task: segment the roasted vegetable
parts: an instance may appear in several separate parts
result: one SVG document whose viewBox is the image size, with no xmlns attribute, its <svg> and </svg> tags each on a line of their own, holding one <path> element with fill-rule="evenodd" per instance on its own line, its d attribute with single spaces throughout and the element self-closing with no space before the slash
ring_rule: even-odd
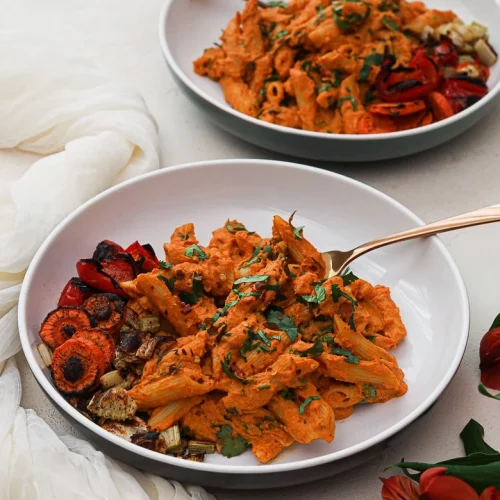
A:
<svg viewBox="0 0 500 500">
<path fill-rule="evenodd" d="M 95 394 L 87 407 L 90 412 L 100 417 L 117 421 L 124 421 L 134 416 L 137 409 L 137 405 L 133 399 L 129 397 L 126 390 L 122 388 L 112 388 L 104 392 Z"/>
<path fill-rule="evenodd" d="M 72 337 L 78 329 L 87 328 L 92 328 L 95 324 L 94 320 L 86 311 L 72 307 L 61 307 L 49 313 L 44 320 L 41 326 L 39 334 L 41 339 L 53 350 L 57 348 Z"/>
<path fill-rule="evenodd" d="M 109 389 L 120 385 L 124 383 L 125 379 L 121 375 L 119 370 L 113 370 L 103 375 L 100 379 L 100 383 L 103 389 Z"/>
<path fill-rule="evenodd" d="M 97 290 L 85 284 L 81 279 L 75 277 L 70 279 L 64 288 L 61 294 L 58 302 L 58 306 L 81 306 L 86 299 L 95 293 L 97 293 Z"/>
<path fill-rule="evenodd" d="M 101 350 L 105 363 L 105 370 L 109 369 L 115 358 L 115 345 L 108 333 L 103 330 L 96 328 L 89 329 L 89 328 L 77 330 L 73 337 L 75 339 L 84 339 L 96 345 Z"/>
<path fill-rule="evenodd" d="M 95 319 L 97 326 L 113 335 L 117 335 L 124 324 L 126 319 L 125 310 L 125 305 L 123 301 L 118 295 L 110 293 L 100 293 L 94 295 L 86 300 L 83 305 L 83 308 Z"/>
<path fill-rule="evenodd" d="M 137 241 L 129 246 L 125 251 L 126 253 L 130 254 L 136 263 L 137 267 L 143 272 L 149 272 L 154 269 L 159 267 L 159 262 L 151 245 L 148 244 L 142 245 Z"/>
<path fill-rule="evenodd" d="M 166 453 L 166 448 L 165 441 L 161 433 L 157 432 L 147 432 L 147 433 L 134 434 L 131 438 L 132 443 L 150 450 L 159 452 L 160 453 Z"/>
<path fill-rule="evenodd" d="M 148 429 L 146 423 L 142 420 L 136 416 L 124 422 L 114 421 L 108 420 L 102 424 L 102 428 L 113 434 L 126 440 L 130 442 L 133 435 L 147 433 Z"/>
<path fill-rule="evenodd" d="M 181 439 L 179 427 L 176 423 L 175 425 L 167 429 L 161 433 L 164 438 L 166 445 L 166 451 L 179 451 L 181 446 Z"/>
<path fill-rule="evenodd" d="M 141 332 L 134 330 L 124 330 L 120 332 L 117 346 L 119 350 L 125 353 L 130 354 L 135 354 L 137 350 L 141 346 L 142 340 L 142 336 Z"/>
<path fill-rule="evenodd" d="M 150 316 L 145 316 L 141 318 L 140 318 L 139 322 L 141 331 L 146 332 L 157 333 L 160 329 L 160 322 L 158 316 L 152 315 L 148 315 Z"/>
<path fill-rule="evenodd" d="M 44 362 L 45 366 L 50 367 L 52 363 L 52 355 L 53 355 L 51 350 L 45 343 L 41 343 L 37 345 L 37 349 L 43 362 Z"/>
<path fill-rule="evenodd" d="M 125 252 L 121 246 L 114 242 L 110 240 L 104 240 L 98 244 L 93 254 L 92 258 L 98 261 L 108 260 L 113 258 L 119 254 Z"/>
<path fill-rule="evenodd" d="M 80 259 L 76 266 L 79 277 L 84 283 L 102 292 L 114 293 L 124 297 L 127 296 L 120 287 L 118 282 L 113 277 L 106 273 L 100 262 L 94 259 Z"/>
<path fill-rule="evenodd" d="M 83 395 L 89 393 L 98 386 L 100 377 L 104 374 L 105 366 L 105 361 L 101 350 L 93 343 L 84 339 L 70 339 L 60 346 L 55 350 L 52 359 L 52 374 L 54 382 L 59 391 L 65 395 Z"/>
<path fill-rule="evenodd" d="M 133 280 L 137 275 L 135 262 L 129 254 L 121 253 L 111 259 L 99 261 L 101 264 L 105 273 L 113 278 L 117 282 L 119 283 Z"/>
</svg>

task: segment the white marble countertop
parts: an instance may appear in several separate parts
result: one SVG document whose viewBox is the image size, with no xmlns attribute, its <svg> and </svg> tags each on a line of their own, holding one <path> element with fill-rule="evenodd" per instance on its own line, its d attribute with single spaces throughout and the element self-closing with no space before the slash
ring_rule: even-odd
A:
<svg viewBox="0 0 500 500">
<path fill-rule="evenodd" d="M 0 29 L 29 32 L 36 36 L 53 39 L 79 55 L 90 58 L 116 76 L 127 81 L 144 96 L 160 127 L 164 166 L 199 160 L 226 158 L 250 158 L 289 159 L 242 142 L 226 134 L 201 117 L 193 106 L 178 90 L 163 61 L 157 37 L 158 18 L 163 0 L 26 0 L 20 1 L 0 0 Z M 397 443 L 383 455 L 363 466 L 341 475 L 315 483 L 282 490 L 263 491 L 258 494 L 260 499 L 291 500 L 346 498 L 351 500 L 379 498 L 381 484 L 378 479 L 385 465 L 404 457 L 417 461 L 437 461 L 462 453 L 458 434 L 471 417 L 483 424 L 492 443 L 500 445 L 498 419 L 499 403 L 480 396 L 476 389 L 479 378 L 478 363 L 478 342 L 500 308 L 497 284 L 500 280 L 500 226 L 491 225 L 457 232 L 442 237 L 464 275 L 471 302 L 471 331 L 466 354 L 457 375 L 432 410 L 398 438 Z M 410 158 L 374 164 L 355 165 L 341 164 L 319 164 L 315 166 L 336 171 L 372 185 L 403 203 L 425 220 L 429 221 L 500 202 L 500 108 L 496 107 L 487 118 L 465 135 L 441 147 Z M 57 414 L 38 388 L 21 354 L 20 358 L 23 377 L 23 407 L 36 409 L 56 430 L 73 431 Z M 215 491 L 220 500 L 246 500 L 258 496 L 251 492 Z"/>
</svg>

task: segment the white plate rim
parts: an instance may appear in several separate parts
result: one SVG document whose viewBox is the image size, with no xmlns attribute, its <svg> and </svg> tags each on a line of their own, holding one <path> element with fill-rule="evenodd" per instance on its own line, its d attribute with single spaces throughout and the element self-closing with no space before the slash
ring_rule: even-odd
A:
<svg viewBox="0 0 500 500">
<path fill-rule="evenodd" d="M 305 469 L 336 461 L 354 455 L 380 443 L 398 433 L 426 412 L 436 401 L 451 381 L 459 367 L 466 348 L 469 331 L 469 301 L 464 280 L 456 263 L 442 241 L 436 236 L 432 237 L 450 267 L 464 305 L 461 312 L 462 331 L 460 333 L 458 348 L 445 376 L 423 403 L 398 423 L 373 437 L 348 448 L 317 457 L 290 463 L 258 465 L 239 465 L 209 464 L 182 460 L 142 448 L 106 431 L 85 417 L 69 404 L 50 382 L 41 369 L 29 341 L 28 334 L 26 303 L 34 270 L 43 256 L 46 249 L 71 221 L 93 204 L 122 189 L 146 178 L 167 175 L 180 170 L 202 168 L 206 169 L 223 164 L 230 164 L 236 168 L 254 164 L 273 165 L 278 167 L 295 169 L 347 182 L 384 200 L 405 214 L 418 225 L 425 224 L 420 218 L 404 205 L 382 192 L 366 184 L 343 175 L 309 166 L 288 162 L 268 160 L 240 159 L 226 159 L 192 162 L 170 167 L 145 174 L 123 182 L 99 194 L 82 205 L 60 222 L 42 244 L 31 261 L 25 276 L 20 293 L 18 311 L 19 333 L 22 347 L 30 368 L 38 383 L 53 402 L 73 419 L 102 438 L 128 451 L 152 460 L 187 469 L 224 474 L 268 474 Z"/>
<path fill-rule="evenodd" d="M 358 134 L 332 134 L 303 130 L 270 123 L 251 117 L 240 112 L 212 97 L 194 84 L 179 66 L 170 50 L 165 33 L 165 28 L 170 9 L 176 0 L 166 0 L 162 8 L 159 23 L 159 37 L 162 50 L 169 67 L 176 75 L 190 90 L 221 111 L 230 114 L 235 118 L 243 120 L 253 125 L 258 125 L 273 131 L 312 138 L 332 140 L 359 141 L 378 141 L 409 137 L 438 130 L 470 116 L 484 106 L 493 101 L 500 92 L 500 81 L 491 88 L 486 96 L 465 110 L 448 118 L 435 123 L 414 129 L 387 133 L 362 135 Z M 500 60 L 495 63 L 500 64 Z"/>
</svg>

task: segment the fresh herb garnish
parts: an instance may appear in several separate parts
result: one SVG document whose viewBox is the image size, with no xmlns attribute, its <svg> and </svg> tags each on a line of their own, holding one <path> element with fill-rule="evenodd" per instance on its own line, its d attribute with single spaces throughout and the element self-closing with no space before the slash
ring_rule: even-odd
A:
<svg viewBox="0 0 500 500">
<path fill-rule="evenodd" d="M 300 226 L 296 228 L 293 231 L 294 236 L 298 239 L 303 239 L 303 237 L 301 233 L 303 230 L 305 226 Z"/>
<path fill-rule="evenodd" d="M 285 264 L 284 267 L 285 274 L 289 277 L 294 278 L 298 277 L 297 276 L 295 273 L 291 272 L 288 266 L 288 264 Z"/>
<path fill-rule="evenodd" d="M 316 6 L 316 11 L 319 13 L 323 11 L 324 9 L 324 7 L 320 5 L 321 6 Z"/>
<path fill-rule="evenodd" d="M 258 390 L 260 391 L 268 389 L 270 389 L 271 386 L 267 384 L 266 385 L 262 385 L 258 386 Z"/>
<path fill-rule="evenodd" d="M 346 286 L 355 281 L 359 279 L 357 276 L 352 273 L 348 267 L 343 274 L 342 273 L 341 277 L 343 281 L 343 285 Z"/>
<path fill-rule="evenodd" d="M 302 295 L 300 298 L 306 302 L 314 304 L 319 304 L 325 300 L 326 298 L 326 294 L 325 290 L 322 285 L 318 283 L 318 284 L 315 285 L 314 290 L 315 295 Z"/>
<path fill-rule="evenodd" d="M 321 87 L 317 89 L 318 94 L 324 92 L 326 92 L 332 90 L 333 86 L 328 84 Z M 302 227 L 303 229 L 303 226 Z"/>
<path fill-rule="evenodd" d="M 217 440 L 221 445 L 221 454 L 226 457 L 231 458 L 235 456 L 239 455 L 245 451 L 249 444 L 242 436 L 238 434 L 234 437 L 232 436 L 233 430 L 230 424 L 226 424 L 222 426 L 217 434 Z"/>
<path fill-rule="evenodd" d="M 197 297 L 195 293 L 191 292 L 179 292 L 179 296 L 180 300 L 186 304 L 193 305 L 197 304 Z"/>
<path fill-rule="evenodd" d="M 284 2 L 278 1 L 268 1 L 266 5 L 267 8 L 288 8 L 288 4 Z"/>
<path fill-rule="evenodd" d="M 383 24 L 390 29 L 394 31 L 399 31 L 399 27 L 398 26 L 393 18 L 387 16 L 383 16 L 382 19 L 382 24 Z"/>
<path fill-rule="evenodd" d="M 163 270 L 168 270 L 172 268 L 172 264 L 170 263 L 168 263 L 162 260 L 160 260 L 159 263 L 159 268 Z"/>
<path fill-rule="evenodd" d="M 282 331 L 286 333 L 292 343 L 297 339 L 298 335 L 298 329 L 295 325 L 290 317 L 286 316 L 281 312 L 275 309 L 270 309 L 265 320 L 269 323 L 275 324 Z"/>
<path fill-rule="evenodd" d="M 305 399 L 305 401 L 300 405 L 299 412 L 298 410 L 299 415 L 302 415 L 309 404 L 316 400 L 320 400 L 321 399 L 320 396 L 312 396 Z"/>
<path fill-rule="evenodd" d="M 276 22 L 272 22 L 269 26 L 269 28 L 266 28 L 266 27 L 263 23 L 259 23 L 259 25 L 261 32 L 264 37 L 269 37 L 269 36 L 274 30 L 276 26 Z"/>
<path fill-rule="evenodd" d="M 364 58 L 364 62 L 362 67 L 360 71 L 360 80 L 367 80 L 369 76 L 370 72 L 372 66 L 381 66 L 384 58 L 383 54 L 380 54 L 375 52 Z"/>
<path fill-rule="evenodd" d="M 163 276 L 158 276 L 158 279 L 165 283 L 170 292 L 173 292 L 174 288 L 174 285 L 176 280 L 175 276 L 169 279 Z"/>
<path fill-rule="evenodd" d="M 221 366 L 223 371 L 228 377 L 241 382 L 244 384 L 248 383 L 248 379 L 247 379 L 240 377 L 233 372 L 230 367 L 231 363 L 231 354 L 232 353 L 228 352 L 224 361 L 220 361 Z"/>
<path fill-rule="evenodd" d="M 350 101 L 352 105 L 354 111 L 356 111 L 358 106 L 357 105 L 356 100 L 351 96 L 344 96 L 338 100 L 338 108 L 341 109 L 342 105 L 345 101 Z"/>
<path fill-rule="evenodd" d="M 189 237 L 189 232 L 185 234 L 185 235 L 179 232 L 176 235 L 177 237 L 183 241 L 186 241 Z"/>
<path fill-rule="evenodd" d="M 228 231 L 232 233 L 240 231 L 247 231 L 247 229 L 241 224 L 233 226 L 231 224 L 227 224 L 225 227 Z"/>
<path fill-rule="evenodd" d="M 225 304 L 221 311 L 217 311 L 214 315 L 212 319 L 213 324 L 214 323 L 222 316 L 227 312 L 227 310 L 236 305 L 239 301 L 238 299 L 229 302 Z"/>
<path fill-rule="evenodd" d="M 289 31 L 285 30 L 282 30 L 278 32 L 275 38 L 275 40 L 277 40 L 284 37 L 289 34 Z"/>
<path fill-rule="evenodd" d="M 362 390 L 362 394 L 365 399 L 371 398 L 375 398 L 377 397 L 377 393 L 375 389 L 372 385 L 366 384 L 364 384 Z"/>
<path fill-rule="evenodd" d="M 249 283 L 264 282 L 269 280 L 270 276 L 268 275 L 252 275 L 240 278 L 234 282 L 233 287 L 245 283 Z"/>
<path fill-rule="evenodd" d="M 338 348 L 335 347 L 331 349 L 331 353 L 337 355 L 344 356 L 346 362 L 354 364 L 358 364 L 360 360 L 357 356 L 353 355 L 352 352 L 346 349 Z"/>
<path fill-rule="evenodd" d="M 252 265 L 261 261 L 261 258 L 257 256 L 263 248 L 264 247 L 260 246 L 255 248 L 254 248 L 253 252 L 248 261 L 240 266 L 240 269 L 249 267 Z"/>
<path fill-rule="evenodd" d="M 306 357 L 308 356 L 313 357 L 317 357 L 324 352 L 324 348 L 323 343 L 330 344 L 334 342 L 334 337 L 325 337 L 323 336 L 316 339 L 313 346 L 307 350 L 303 351 L 299 354 L 302 357 Z"/>
<path fill-rule="evenodd" d="M 331 288 L 332 292 L 332 300 L 336 303 L 341 296 L 351 303 L 352 311 L 348 321 L 350 327 L 353 331 L 357 331 L 356 330 L 354 319 L 354 312 L 355 308 L 358 304 L 357 300 L 352 297 L 341 290 L 337 284 L 333 284 Z"/>
<path fill-rule="evenodd" d="M 280 392 L 281 397 L 286 400 L 293 400 L 296 398 L 296 394 L 294 390 L 290 388 L 289 388 Z"/>
<path fill-rule="evenodd" d="M 204 260 L 208 259 L 208 256 L 198 245 L 194 244 L 190 246 L 185 250 L 184 255 L 191 258 L 196 255 L 199 259 L 200 260 Z"/>
<path fill-rule="evenodd" d="M 494 395 L 490 393 L 482 383 L 481 382 L 478 386 L 478 390 L 481 394 L 485 396 L 493 399 L 500 400 L 500 394 Z"/>
<path fill-rule="evenodd" d="M 193 273 L 192 282 L 192 286 L 193 292 L 197 298 L 204 295 L 203 281 L 203 277 L 199 274 L 196 272 Z"/>
<path fill-rule="evenodd" d="M 264 84 L 271 82 L 277 81 L 281 81 L 281 79 L 279 75 L 272 75 L 270 76 L 265 78 L 263 81 Z"/>
</svg>

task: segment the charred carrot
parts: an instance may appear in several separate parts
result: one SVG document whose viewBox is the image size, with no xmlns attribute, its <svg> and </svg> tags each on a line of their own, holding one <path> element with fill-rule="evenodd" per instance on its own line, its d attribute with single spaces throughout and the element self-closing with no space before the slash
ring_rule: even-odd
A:
<svg viewBox="0 0 500 500">
<path fill-rule="evenodd" d="M 357 130 L 359 134 L 376 134 L 392 132 L 396 131 L 396 127 L 393 121 L 390 117 L 373 115 L 368 113 L 361 117 L 358 123 L 358 128 Z"/>
<path fill-rule="evenodd" d="M 57 348 L 72 337 L 78 329 L 91 328 L 95 326 L 95 322 L 88 312 L 74 307 L 59 307 L 48 314 L 42 323 L 39 334 L 41 339 L 53 350 Z"/>
<path fill-rule="evenodd" d="M 125 305 L 123 301 L 118 295 L 110 293 L 99 293 L 90 297 L 84 302 L 83 307 L 94 319 L 96 322 L 98 327 L 108 332 L 113 335 L 116 335 L 124 324 L 126 318 L 125 309 Z"/>
<path fill-rule="evenodd" d="M 425 126 L 430 124 L 433 123 L 434 119 L 433 113 L 429 111 L 424 117 L 420 123 L 419 126 Z"/>
<path fill-rule="evenodd" d="M 124 250 L 121 246 L 114 242 L 110 240 L 102 240 L 97 246 L 93 254 L 92 258 L 99 261 L 110 259 L 114 258 L 116 255 L 124 252 Z"/>
<path fill-rule="evenodd" d="M 414 129 L 420 126 L 420 124 L 427 114 L 425 110 L 411 115 L 403 116 L 394 119 L 394 123 L 395 123 L 398 131 Z"/>
<path fill-rule="evenodd" d="M 58 302 L 58 306 L 81 306 L 86 299 L 95 293 L 97 293 L 97 290 L 85 284 L 81 279 L 75 277 L 71 278 L 65 286 L 61 294 Z"/>
<path fill-rule="evenodd" d="M 80 329 L 74 334 L 73 339 L 83 339 L 93 343 L 101 350 L 105 363 L 105 370 L 108 370 L 115 358 L 115 344 L 108 333 L 98 328 L 90 328 L 86 329 Z"/>
<path fill-rule="evenodd" d="M 421 111 L 426 109 L 426 103 L 422 100 L 416 100 L 411 102 L 391 103 L 384 103 L 374 104 L 370 106 L 369 111 L 371 113 L 379 115 L 396 117 L 401 116 L 405 116 L 420 112 Z"/>
<path fill-rule="evenodd" d="M 94 259 L 82 259 L 78 261 L 76 266 L 79 277 L 84 283 L 102 292 L 114 293 L 124 297 L 127 295 L 125 293 L 120 287 L 118 282 L 111 276 L 105 272 L 103 267 L 100 262 Z"/>
<path fill-rule="evenodd" d="M 453 109 L 450 103 L 446 97 L 442 94 L 438 92 L 433 92 L 429 94 L 428 98 L 434 117 L 439 121 L 450 117 L 454 115 Z"/>
<path fill-rule="evenodd" d="M 147 244 L 141 245 L 138 241 L 134 241 L 124 252 L 130 254 L 136 263 L 137 267 L 143 272 L 149 272 L 154 269 L 159 267 L 159 262 L 153 249 L 151 245 Z"/>
<path fill-rule="evenodd" d="M 104 356 L 97 345 L 85 339 L 70 339 L 55 350 L 52 359 L 52 376 L 55 384 L 61 393 L 68 395 L 83 395 L 98 387 L 100 378 L 104 374 L 105 366 Z"/>
</svg>

